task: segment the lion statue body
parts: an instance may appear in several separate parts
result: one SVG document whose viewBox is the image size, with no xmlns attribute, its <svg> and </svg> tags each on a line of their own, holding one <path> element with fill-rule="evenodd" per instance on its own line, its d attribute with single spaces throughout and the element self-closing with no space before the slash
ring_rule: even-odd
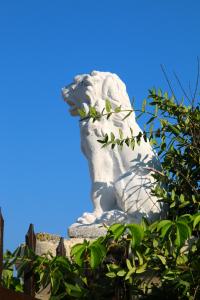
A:
<svg viewBox="0 0 200 300">
<path fill-rule="evenodd" d="M 85 213 L 77 220 L 76 224 L 95 224 L 104 223 L 110 225 L 113 223 L 132 222 L 140 223 L 142 216 L 152 220 L 160 216 L 161 208 L 157 198 L 151 194 L 151 190 L 155 183 L 152 174 L 152 169 L 159 169 L 160 165 L 157 156 L 151 148 L 149 141 L 145 142 L 142 138 L 140 145 L 135 145 L 134 151 L 125 144 L 121 150 L 117 145 L 113 150 L 110 146 L 102 148 L 102 146 L 97 140 L 107 133 L 109 135 L 112 131 L 116 137 L 119 136 L 119 127 L 125 137 L 130 137 L 130 127 L 135 137 L 142 131 L 136 122 L 134 113 L 123 121 L 124 116 L 128 113 L 123 110 L 128 110 L 132 109 L 125 85 L 115 73 L 93 71 L 89 74 L 79 75 L 74 78 L 74 83 L 62 89 L 64 99 L 70 107 L 70 113 L 74 116 L 78 115 L 78 109 L 83 107 L 87 113 L 90 106 L 94 106 L 98 112 L 102 111 L 105 107 L 106 100 L 109 99 L 113 109 L 121 105 L 121 112 L 114 114 L 108 119 L 106 117 L 94 122 L 90 119 L 80 120 L 81 149 L 88 161 L 92 185 L 91 195 L 94 208 L 93 213 Z"/>
</svg>

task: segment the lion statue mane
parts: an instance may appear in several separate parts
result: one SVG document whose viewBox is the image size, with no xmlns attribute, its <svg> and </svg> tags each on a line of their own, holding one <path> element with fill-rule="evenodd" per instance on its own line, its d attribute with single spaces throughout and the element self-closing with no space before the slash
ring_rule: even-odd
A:
<svg viewBox="0 0 200 300">
<path fill-rule="evenodd" d="M 103 148 L 97 140 L 107 133 L 109 135 L 112 131 L 116 137 L 119 136 L 119 127 L 125 137 L 130 137 L 131 132 L 130 127 L 136 137 L 142 131 L 136 122 L 134 113 L 123 121 L 124 116 L 128 113 L 123 110 L 128 110 L 133 109 L 124 84 L 117 75 L 107 72 L 102 72 L 94 71 L 90 74 L 85 74 L 76 76 L 73 83 L 63 88 L 62 93 L 64 99 L 70 107 L 70 112 L 72 116 L 78 116 L 78 109 L 83 107 L 87 113 L 90 105 L 94 107 L 100 112 L 105 108 L 105 103 L 108 98 L 113 109 L 120 106 L 122 111 L 112 115 L 109 119 L 102 117 L 101 119 L 94 122 L 90 119 L 80 121 L 81 149 L 88 161 L 92 185 L 91 194 L 94 210 L 92 213 L 85 213 L 77 220 L 75 224 L 95 224 L 104 223 L 109 225 L 116 223 L 134 222 L 140 223 L 142 216 L 152 220 L 160 216 L 161 208 L 157 198 L 151 194 L 151 189 L 155 185 L 155 181 L 152 175 L 152 169 L 159 169 L 160 165 L 156 154 L 152 149 L 148 139 L 146 143 L 142 138 L 140 145 L 136 144 L 133 152 L 126 144 L 121 150 L 117 145 L 113 150 L 110 146 Z"/>
</svg>

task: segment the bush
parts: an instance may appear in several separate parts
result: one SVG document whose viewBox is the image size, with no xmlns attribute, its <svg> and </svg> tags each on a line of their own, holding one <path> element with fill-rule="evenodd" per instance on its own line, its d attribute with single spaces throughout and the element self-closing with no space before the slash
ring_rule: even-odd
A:
<svg viewBox="0 0 200 300">
<path fill-rule="evenodd" d="M 29 250 L 25 251 L 24 256 L 19 258 L 18 252 L 8 256 L 5 261 L 5 267 L 10 267 L 17 259 L 22 261 L 18 278 L 22 275 L 24 268 L 31 262 L 33 272 L 37 280 L 37 289 L 51 285 L 51 300 L 62 299 L 187 299 L 194 300 L 200 298 L 200 242 L 199 238 L 200 220 L 199 204 L 200 196 L 200 117 L 199 102 L 196 107 L 193 100 L 190 106 L 179 102 L 173 97 L 169 97 L 167 93 L 163 94 L 160 90 L 150 90 L 148 98 L 150 101 L 149 105 L 154 107 L 154 112 L 146 110 L 147 100 L 143 102 L 141 114 L 150 114 L 150 118 L 147 122 L 145 131 L 136 136 L 124 137 L 120 131 L 118 137 L 105 135 L 99 141 L 104 146 L 109 146 L 113 148 L 118 144 L 121 148 L 125 144 L 133 148 L 135 143 L 139 143 L 142 138 L 146 141 L 148 137 L 153 146 L 157 149 L 162 165 L 162 171 L 152 170 L 157 181 L 157 185 L 153 192 L 160 200 L 168 206 L 168 214 L 167 219 L 149 224 L 144 218 L 141 224 L 115 224 L 110 227 L 106 236 L 91 242 L 86 241 L 73 247 L 71 253 L 71 260 L 64 257 L 49 258 L 48 256 L 40 257 L 36 255 Z M 82 118 L 91 118 L 95 121 L 103 116 L 108 118 L 122 110 L 121 106 L 113 111 L 108 100 L 103 112 L 97 112 L 93 106 L 87 115 L 83 109 L 79 111 Z M 11 288 L 19 287 L 19 280 L 13 278 L 9 284 L 4 274 L 3 284 Z M 132 115 L 129 110 L 126 117 Z"/>
</svg>

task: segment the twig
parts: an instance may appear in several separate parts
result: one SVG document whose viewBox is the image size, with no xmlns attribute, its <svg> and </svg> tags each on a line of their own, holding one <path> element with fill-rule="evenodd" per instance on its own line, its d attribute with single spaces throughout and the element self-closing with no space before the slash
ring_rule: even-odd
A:
<svg viewBox="0 0 200 300">
<path fill-rule="evenodd" d="M 167 176 L 158 170 L 150 167 L 144 167 L 144 169 L 154 172 L 164 177 L 165 177 Z"/>
<path fill-rule="evenodd" d="M 192 105 L 192 101 L 191 100 L 188 96 L 184 88 L 183 87 L 179 78 L 175 72 L 173 72 L 174 75 L 183 93 L 188 100 L 191 105 Z"/>
<path fill-rule="evenodd" d="M 123 109 L 125 110 L 120 110 L 119 112 L 113 111 L 108 112 L 101 114 L 103 113 L 101 113 L 95 117 L 96 118 L 98 119 L 99 118 L 113 114 L 117 114 L 123 112 L 132 113 L 137 112 L 144 113 L 142 110 L 138 110 L 128 109 L 130 110 L 126 109 L 127 110 Z M 80 122 L 83 121 L 88 120 L 86 119 L 94 118 L 92 117 L 90 115 L 86 115 L 88 116 L 84 117 L 79 120 Z M 145 113 L 149 114 L 149 115 L 154 116 L 155 116 L 154 114 L 146 111 Z"/>
<path fill-rule="evenodd" d="M 198 69 L 200 69 L 199 64 L 199 59 L 197 56 L 197 75 L 195 89 L 192 101 L 192 108 L 193 108 L 196 95 L 198 86 L 199 78 L 199 74 L 200 70 Z"/>
<path fill-rule="evenodd" d="M 170 82 L 166 73 L 164 66 L 161 64 L 160 67 L 161 65 L 161 69 L 167 82 L 172 94 L 174 97 L 176 101 L 177 106 L 178 105 L 178 101 L 176 97 Z"/>
</svg>

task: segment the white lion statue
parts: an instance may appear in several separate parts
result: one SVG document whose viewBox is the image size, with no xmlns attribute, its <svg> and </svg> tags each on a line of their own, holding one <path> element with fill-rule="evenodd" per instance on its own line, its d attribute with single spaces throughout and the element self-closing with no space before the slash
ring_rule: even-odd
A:
<svg viewBox="0 0 200 300">
<path fill-rule="evenodd" d="M 123 119 L 127 112 L 121 112 L 112 115 L 109 119 L 102 117 L 101 119 L 94 122 L 90 119 L 86 119 L 80 122 L 81 148 L 88 161 L 92 185 L 92 189 L 91 193 L 94 210 L 92 213 L 85 213 L 77 220 L 76 224 L 95 224 L 104 223 L 109 225 L 113 223 L 130 222 L 140 223 L 142 216 L 152 220 L 160 215 L 161 208 L 157 198 L 151 194 L 151 189 L 155 183 L 152 174 L 152 169 L 159 169 L 159 164 L 157 156 L 151 148 L 149 141 L 145 142 L 142 138 L 140 145 L 136 145 L 133 152 L 126 144 L 121 150 L 118 146 L 113 149 L 109 146 L 104 148 L 97 140 L 107 133 L 108 134 L 112 132 L 118 137 L 120 127 L 125 137 L 130 137 L 130 127 L 136 137 L 142 131 L 136 122 L 134 114 L 124 120 Z M 73 83 L 62 89 L 64 99 L 70 107 L 70 112 L 73 117 L 78 115 L 78 108 L 85 108 L 87 113 L 90 106 L 94 106 L 99 113 L 104 109 L 107 98 L 110 102 L 113 109 L 121 105 L 122 110 L 128 110 L 132 109 L 125 85 L 115 73 L 93 71 L 91 74 L 85 74 L 76 76 Z"/>
</svg>

